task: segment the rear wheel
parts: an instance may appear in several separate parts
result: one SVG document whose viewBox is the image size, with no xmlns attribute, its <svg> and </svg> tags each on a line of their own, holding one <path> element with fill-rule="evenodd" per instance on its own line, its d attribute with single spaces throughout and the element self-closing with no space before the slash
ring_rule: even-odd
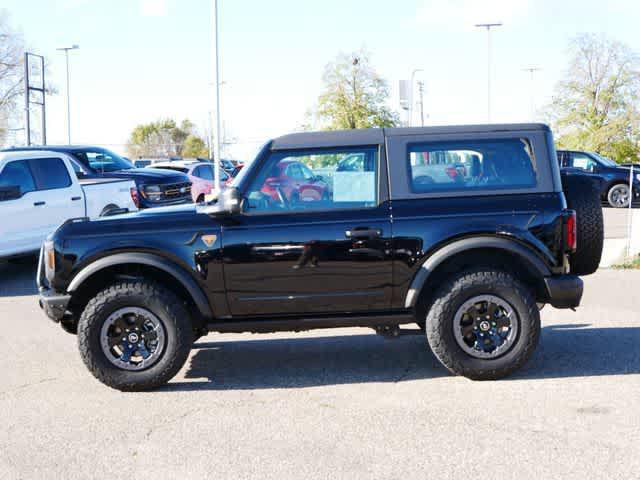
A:
<svg viewBox="0 0 640 480">
<path fill-rule="evenodd" d="M 498 379 L 520 368 L 528 359 L 536 348 L 540 333 L 540 323 L 539 312 L 532 292 L 511 274 L 493 269 L 479 269 L 459 273 L 450 278 L 437 292 L 426 317 L 426 332 L 429 345 L 440 362 L 452 373 L 476 380 Z"/>
<path fill-rule="evenodd" d="M 142 280 L 118 282 L 98 293 L 87 305 L 79 321 L 78 328 L 79 349 L 84 363 L 96 378 L 110 387 L 124 391 L 148 390 L 160 386 L 172 378 L 179 370 L 187 359 L 194 338 L 190 318 L 180 299 L 172 292 L 159 284 Z"/>
</svg>

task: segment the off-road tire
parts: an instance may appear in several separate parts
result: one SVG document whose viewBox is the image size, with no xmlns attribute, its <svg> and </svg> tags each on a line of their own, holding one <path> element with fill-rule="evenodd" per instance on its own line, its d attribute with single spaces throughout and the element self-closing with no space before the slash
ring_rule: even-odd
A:
<svg viewBox="0 0 640 480">
<path fill-rule="evenodd" d="M 429 345 L 438 359 L 450 372 L 475 380 L 493 380 L 506 376 L 524 365 L 536 348 L 540 334 L 540 321 L 539 312 L 532 291 L 511 274 L 501 271 L 488 268 L 482 268 L 458 273 L 449 278 L 437 291 L 426 317 L 426 334 Z M 464 351 L 458 344 L 454 336 L 454 317 L 461 305 L 471 298 L 479 295 L 491 295 L 499 297 L 512 307 L 518 318 L 518 333 L 509 350 L 495 358 L 475 358 Z"/>
<path fill-rule="evenodd" d="M 603 215 L 600 197 L 599 189 L 594 180 L 590 178 L 576 175 L 569 175 L 562 178 L 563 188 L 569 209 L 575 210 L 577 215 L 577 248 L 575 252 L 569 255 L 570 270 L 573 274 L 585 276 L 594 273 L 600 264 L 602 254 L 604 238 Z"/>
<path fill-rule="evenodd" d="M 189 354 L 194 336 L 190 317 L 182 302 L 173 292 L 154 282 L 142 280 L 120 281 L 99 292 L 87 305 L 80 318 L 78 328 L 78 343 L 81 356 L 86 366 L 97 379 L 110 387 L 123 391 L 139 391 L 153 389 L 169 381 L 183 366 Z M 141 307 L 150 311 L 160 319 L 165 330 L 166 340 L 165 346 L 160 358 L 147 369 L 134 371 L 122 369 L 111 363 L 102 350 L 100 339 L 102 325 L 111 313 L 123 307 Z"/>
</svg>

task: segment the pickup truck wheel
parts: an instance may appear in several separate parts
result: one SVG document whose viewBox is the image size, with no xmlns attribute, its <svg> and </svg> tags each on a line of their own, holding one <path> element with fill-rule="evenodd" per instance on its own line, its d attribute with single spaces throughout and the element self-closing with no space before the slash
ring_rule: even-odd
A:
<svg viewBox="0 0 640 480">
<path fill-rule="evenodd" d="M 612 186 L 609 190 L 607 194 L 607 198 L 609 205 L 615 208 L 624 208 L 628 207 L 631 197 L 629 188 L 627 184 L 617 184 Z"/>
<path fill-rule="evenodd" d="M 604 236 L 603 216 L 598 185 L 590 178 L 576 175 L 567 175 L 562 178 L 563 188 L 566 197 L 568 208 L 575 210 L 577 217 L 577 248 L 575 252 L 569 255 L 570 272 L 577 275 L 589 275 L 596 271 L 600 263 L 603 248 Z"/>
<path fill-rule="evenodd" d="M 426 317 L 426 333 L 429 345 L 440 362 L 452 373 L 476 380 L 488 380 L 501 378 L 520 368 L 528 359 L 536 348 L 540 334 L 540 320 L 539 313 L 533 293 L 511 274 L 497 270 L 487 269 L 477 269 L 453 275 L 438 291 Z"/>
<path fill-rule="evenodd" d="M 171 291 L 156 283 L 142 280 L 118 282 L 99 292 L 87 305 L 79 321 L 78 330 L 79 350 L 84 363 L 94 376 L 103 383 L 113 388 L 124 391 L 137 391 L 153 389 L 165 383 L 175 375 L 186 361 L 193 341 L 193 332 L 189 315 L 180 299 Z"/>
</svg>

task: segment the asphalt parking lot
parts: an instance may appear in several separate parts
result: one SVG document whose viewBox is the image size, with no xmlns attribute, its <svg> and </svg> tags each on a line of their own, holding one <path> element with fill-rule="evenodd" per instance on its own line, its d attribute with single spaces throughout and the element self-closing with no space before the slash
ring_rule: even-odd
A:
<svg viewBox="0 0 640 480">
<path fill-rule="evenodd" d="M 587 279 L 583 305 L 577 312 L 544 308 L 541 345 L 530 363 L 512 378 L 495 382 L 475 382 L 450 376 L 426 348 L 424 338 L 416 332 L 388 341 L 363 328 L 296 334 L 242 335 L 210 335 L 198 341 L 184 369 L 167 387 L 151 393 L 125 394 L 104 387 L 89 375 L 78 355 L 75 339 L 43 316 L 34 297 L 33 268 L 30 262 L 0 266 L 0 315 L 4 329 L 0 342 L 3 360 L 0 383 L 0 478 L 89 478 L 150 473 L 156 478 L 194 477 L 243 478 L 463 478 L 486 476 L 501 478 L 638 478 L 640 433 L 640 271 L 602 270 Z"/>
</svg>

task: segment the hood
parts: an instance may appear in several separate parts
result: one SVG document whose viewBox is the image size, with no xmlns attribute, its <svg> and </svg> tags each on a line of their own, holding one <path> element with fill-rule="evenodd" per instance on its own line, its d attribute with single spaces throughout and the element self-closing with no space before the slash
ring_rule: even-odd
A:
<svg viewBox="0 0 640 480">
<path fill-rule="evenodd" d="M 165 170 L 146 168 L 141 168 L 139 169 L 131 169 L 105 173 L 105 177 L 125 178 L 135 180 L 137 184 L 160 184 L 183 183 L 190 182 L 190 181 L 187 175 L 180 172 Z"/>
<path fill-rule="evenodd" d="M 131 221 L 133 222 L 148 219 L 153 220 L 157 217 L 167 217 L 175 215 L 183 216 L 196 215 L 196 204 L 191 203 L 172 206 L 157 207 L 139 210 L 138 211 L 104 217 L 100 217 L 91 221 L 98 222 L 113 220 L 126 221 Z"/>
</svg>

